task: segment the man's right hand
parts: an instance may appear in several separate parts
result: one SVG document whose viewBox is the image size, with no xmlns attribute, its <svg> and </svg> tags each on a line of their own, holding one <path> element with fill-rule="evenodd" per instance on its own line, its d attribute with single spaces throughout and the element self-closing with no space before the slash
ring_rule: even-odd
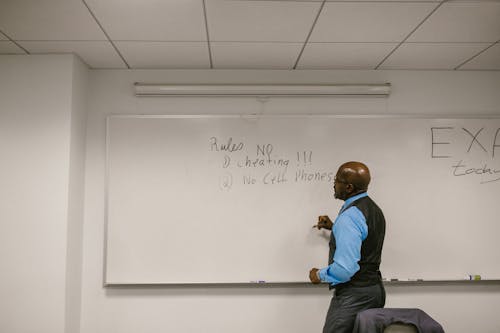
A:
<svg viewBox="0 0 500 333">
<path fill-rule="evenodd" d="M 333 225 L 333 223 L 327 215 L 323 215 L 318 217 L 318 222 L 316 226 L 314 226 L 318 228 L 318 230 L 323 229 L 331 230 Z"/>
</svg>

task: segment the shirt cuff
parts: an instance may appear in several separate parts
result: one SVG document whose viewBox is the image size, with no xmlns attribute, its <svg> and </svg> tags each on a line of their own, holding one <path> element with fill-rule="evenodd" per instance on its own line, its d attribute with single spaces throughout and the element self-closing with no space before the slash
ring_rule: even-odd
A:
<svg viewBox="0 0 500 333">
<path fill-rule="evenodd" d="M 319 279 L 323 282 L 328 282 L 327 279 L 327 274 L 328 266 L 317 271 L 317 275 Z"/>
</svg>

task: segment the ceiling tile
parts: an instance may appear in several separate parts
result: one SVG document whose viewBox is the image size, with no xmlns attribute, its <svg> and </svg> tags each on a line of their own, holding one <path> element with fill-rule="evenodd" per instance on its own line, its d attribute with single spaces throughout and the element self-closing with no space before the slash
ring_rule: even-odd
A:
<svg viewBox="0 0 500 333">
<path fill-rule="evenodd" d="M 455 68 L 463 62 L 486 47 L 488 44 L 477 43 L 473 44 L 457 43 L 448 43 L 444 44 L 434 43 L 403 43 L 378 69 L 423 69 L 450 70 Z"/>
<path fill-rule="evenodd" d="M 78 0 L 2 0 L 0 3 L 0 30 L 15 40 L 106 40 L 106 37 L 95 21 L 82 1 Z"/>
<path fill-rule="evenodd" d="M 314 29 L 311 36 L 310 41 L 315 42 L 400 42 L 438 5 L 434 3 L 378 2 L 370 3 L 342 2 L 336 3 L 326 3 Z"/>
<path fill-rule="evenodd" d="M 213 42 L 211 45 L 214 68 L 217 69 L 292 69 L 303 45 L 302 43 L 259 43 L 249 42 L 245 43 L 229 42 Z"/>
<path fill-rule="evenodd" d="M 132 69 L 133 68 L 145 68 L 168 69 L 206 69 L 210 68 L 208 47 L 206 42 L 116 42 L 115 44 L 118 48 Z"/>
<path fill-rule="evenodd" d="M 312 26 L 319 9 L 321 3 L 317 2 L 259 1 L 239 1 L 207 0 L 207 17 L 209 34 L 212 41 L 251 41 L 304 42 Z"/>
<path fill-rule="evenodd" d="M 374 69 L 384 58 L 388 54 L 399 44 L 397 43 L 309 43 L 306 47 L 298 64 L 298 68 L 303 69 Z"/>
<path fill-rule="evenodd" d="M 0 41 L 0 54 L 26 54 L 24 51 L 15 44 L 13 42 L 7 41 L 2 41 L 4 40 Z"/>
<path fill-rule="evenodd" d="M 134 1 L 112 0 L 86 0 L 88 5 L 112 40 L 131 41 L 206 41 L 206 33 L 203 9 L 203 2 L 199 0 L 148 0 Z"/>
<path fill-rule="evenodd" d="M 500 2 L 496 1 L 471 1 L 469 2 L 448 2 L 444 4 L 407 40 L 413 42 L 495 42 L 500 40 Z"/>
<path fill-rule="evenodd" d="M 112 46 L 111 43 L 104 41 L 78 41 L 74 42 L 70 41 L 24 41 L 19 44 L 26 49 L 32 54 L 72 53 L 77 54 L 90 68 L 126 68 L 126 66 Z"/>
<path fill-rule="evenodd" d="M 458 69 L 484 70 L 500 70 L 500 44 L 496 42 L 496 44 L 489 48 L 485 51 L 470 61 L 465 64 Z"/>
</svg>

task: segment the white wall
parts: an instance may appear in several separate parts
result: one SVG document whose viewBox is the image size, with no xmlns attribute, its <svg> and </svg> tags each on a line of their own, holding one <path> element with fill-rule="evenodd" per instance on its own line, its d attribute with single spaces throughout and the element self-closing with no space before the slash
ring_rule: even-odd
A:
<svg viewBox="0 0 500 333">
<path fill-rule="evenodd" d="M 337 114 L 393 114 L 500 115 L 500 72 L 324 71 L 155 71 L 98 70 L 90 72 L 90 80 L 85 191 L 85 209 L 83 255 L 81 333 L 130 332 L 204 332 L 213 333 L 246 332 L 320 332 L 331 294 L 324 287 L 230 287 L 218 286 L 194 287 L 184 286 L 103 288 L 104 221 L 105 141 L 105 117 L 110 114 L 241 114 L 255 113 L 292 114 L 324 113 Z M 432 285 L 389 285 L 388 290 L 388 307 L 420 307 L 442 323 L 448 332 L 458 333 L 473 332 L 491 333 L 500 331 L 500 319 L 492 312 L 500 307 L 500 287 L 499 283 L 485 284 L 461 284 L 452 283 Z M 313 102 L 307 98 L 282 98 L 266 99 L 244 98 L 137 98 L 133 96 L 132 82 L 193 83 L 265 83 L 390 82 L 394 85 L 390 99 L 342 98 L 320 98 Z"/>
<path fill-rule="evenodd" d="M 73 101 L 74 65 L 82 73 L 87 70 L 71 55 L 52 56 L 0 56 L 0 261 L 1 265 L 0 284 L 0 331 L 12 333 L 47 332 L 55 333 L 64 332 L 66 319 L 66 296 L 75 289 L 80 290 L 80 285 L 67 285 L 68 216 L 78 212 L 68 206 L 70 193 L 83 192 L 83 180 L 77 189 L 70 180 L 83 176 L 83 169 L 77 170 L 78 159 L 69 157 L 80 155 L 80 165 L 83 165 L 83 149 L 73 151 L 73 140 L 78 134 L 81 148 L 85 143 L 83 133 L 71 135 L 73 118 L 86 112 L 81 102 Z M 81 266 L 81 262 L 72 259 L 71 265 Z M 81 201 L 82 193 L 79 200 L 74 194 L 70 201 Z M 79 74 L 77 81 L 84 81 L 83 75 Z M 79 126 L 85 126 L 84 119 Z"/>
<path fill-rule="evenodd" d="M 79 59 L 75 58 L 73 63 L 72 100 L 70 132 L 69 180 L 68 191 L 67 244 L 66 269 L 66 306 L 65 329 L 65 333 L 74 333 L 79 332 L 81 307 L 81 284 L 83 244 L 84 177 L 86 134 L 87 110 L 88 68 Z"/>
</svg>

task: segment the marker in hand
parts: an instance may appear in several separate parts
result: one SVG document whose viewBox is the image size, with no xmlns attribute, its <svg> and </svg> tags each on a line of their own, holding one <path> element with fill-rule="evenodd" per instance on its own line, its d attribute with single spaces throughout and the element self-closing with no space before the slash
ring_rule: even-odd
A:
<svg viewBox="0 0 500 333">
<path fill-rule="evenodd" d="M 327 215 L 323 215 L 318 217 L 318 223 L 315 225 L 313 225 L 313 228 L 317 228 L 319 230 L 323 228 L 326 229 L 331 230 L 333 225 L 333 223 Z"/>
</svg>

